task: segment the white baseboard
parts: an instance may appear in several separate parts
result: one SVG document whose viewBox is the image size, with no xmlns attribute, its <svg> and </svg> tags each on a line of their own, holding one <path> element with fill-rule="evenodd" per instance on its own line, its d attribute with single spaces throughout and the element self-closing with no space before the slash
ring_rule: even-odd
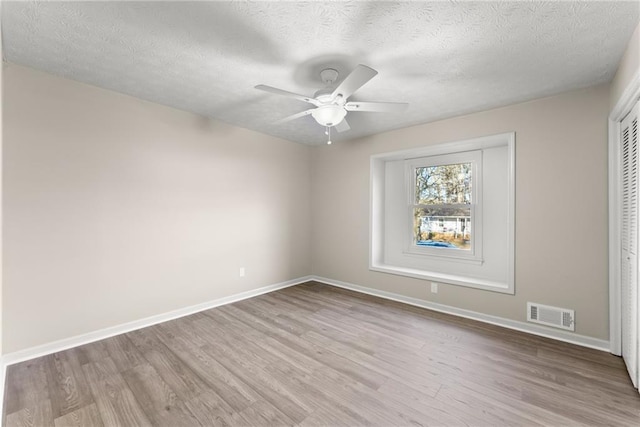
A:
<svg viewBox="0 0 640 427">
<path fill-rule="evenodd" d="M 557 330 L 543 326 L 504 318 L 405 296 L 328 278 L 310 275 L 240 293 L 134 321 L 41 345 L 3 355 L 0 359 L 0 376 L 4 375 L 2 369 L 6 366 L 89 343 L 178 318 L 219 306 L 228 304 L 313 280 L 318 282 L 416 306 L 508 328 L 586 347 L 609 352 L 609 341 L 594 338 L 561 330 Z"/>
<path fill-rule="evenodd" d="M 179 309 L 138 320 L 76 336 L 29 348 L 0 356 L 0 421 L 3 413 L 6 372 L 7 366 L 17 363 L 68 349 L 139 329 L 185 316 L 212 308 L 250 298 L 263 294 L 313 280 L 313 276 L 305 276 L 295 279 L 270 285 L 203 303 Z"/>
<path fill-rule="evenodd" d="M 17 363 L 68 349 L 178 318 L 219 306 L 228 304 L 310 281 L 314 281 L 354 291 L 436 311 L 495 325 L 586 347 L 609 352 L 609 341 L 603 340 L 559 330 L 555 330 L 541 326 L 485 314 L 427 301 L 340 281 L 318 276 L 305 276 L 300 278 L 263 287 L 180 309 L 88 333 L 10 353 L 0 357 L 0 417 L 2 413 L 6 372 L 7 366 Z"/>
<path fill-rule="evenodd" d="M 610 351 L 609 341 L 594 338 L 561 330 L 557 330 L 538 325 L 513 320 L 472 311 L 414 298 L 340 281 L 314 275 L 312 280 L 334 286 L 411 305 L 482 322 L 499 326 L 506 328 L 561 341 L 607 352 Z"/>
<path fill-rule="evenodd" d="M 263 294 L 313 280 L 313 276 L 305 276 L 300 278 L 266 286 L 252 290 L 167 312 L 142 319 L 87 333 L 14 352 L 2 356 L 2 367 L 61 351 L 146 327 L 178 318 L 223 305 L 254 297 Z"/>
</svg>

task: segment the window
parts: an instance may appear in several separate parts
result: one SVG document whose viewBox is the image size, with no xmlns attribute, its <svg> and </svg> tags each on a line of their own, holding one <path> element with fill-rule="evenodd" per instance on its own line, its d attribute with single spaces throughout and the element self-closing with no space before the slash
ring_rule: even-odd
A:
<svg viewBox="0 0 640 427">
<path fill-rule="evenodd" d="M 481 177 L 482 151 L 475 151 L 407 160 L 407 184 L 409 199 L 407 241 L 407 253 L 481 261 L 481 232 L 482 222 L 480 217 L 482 212 L 481 199 Z"/>
<path fill-rule="evenodd" d="M 370 218 L 370 251 L 369 268 L 373 271 L 504 293 L 514 294 L 515 201 L 515 133 L 506 133 L 460 141 L 429 145 L 396 152 L 376 154 L 371 157 Z"/>
</svg>

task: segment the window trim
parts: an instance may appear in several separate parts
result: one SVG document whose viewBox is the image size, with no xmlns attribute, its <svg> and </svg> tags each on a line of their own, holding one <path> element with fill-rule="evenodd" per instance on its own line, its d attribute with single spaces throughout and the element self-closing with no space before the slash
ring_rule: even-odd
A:
<svg viewBox="0 0 640 427">
<path fill-rule="evenodd" d="M 515 294 L 515 188 L 516 184 L 515 169 L 515 132 L 504 133 L 404 150 L 375 154 L 370 157 L 369 254 L 369 270 L 384 273 L 409 277 L 424 280 L 432 280 L 444 283 L 508 294 Z M 453 274 L 447 274 L 419 269 L 398 266 L 385 263 L 385 168 L 386 162 L 421 157 L 497 147 L 507 146 L 508 193 L 507 208 L 507 229 L 506 268 L 504 280 L 488 280 L 477 277 L 469 277 Z"/>
<path fill-rule="evenodd" d="M 482 150 L 471 150 L 467 151 L 408 159 L 405 162 L 405 184 L 407 188 L 408 215 L 409 219 L 406 228 L 407 232 L 405 236 L 405 253 L 409 254 L 446 259 L 477 264 L 483 264 L 482 253 Z M 415 168 L 446 165 L 459 163 L 472 163 L 472 177 L 471 198 L 472 202 L 469 206 L 471 210 L 472 237 L 470 250 L 452 250 L 444 248 L 435 248 L 423 247 L 416 245 L 413 233 L 413 210 L 420 205 L 414 203 L 415 193 Z"/>
</svg>

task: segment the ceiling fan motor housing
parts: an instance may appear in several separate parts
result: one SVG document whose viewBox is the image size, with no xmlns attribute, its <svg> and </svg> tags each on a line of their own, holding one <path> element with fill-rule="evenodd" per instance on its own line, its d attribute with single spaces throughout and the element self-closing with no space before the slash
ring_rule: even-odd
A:
<svg viewBox="0 0 640 427">
<path fill-rule="evenodd" d="M 334 90 L 332 86 L 337 79 L 338 75 L 338 71 L 332 68 L 328 68 L 321 71 L 320 76 L 326 87 L 317 91 L 314 95 L 315 99 L 323 103 L 311 112 L 312 117 L 321 125 L 327 127 L 331 127 L 337 125 L 343 120 L 347 113 L 343 106 L 345 102 L 341 97 L 334 99 L 333 94 Z"/>
</svg>

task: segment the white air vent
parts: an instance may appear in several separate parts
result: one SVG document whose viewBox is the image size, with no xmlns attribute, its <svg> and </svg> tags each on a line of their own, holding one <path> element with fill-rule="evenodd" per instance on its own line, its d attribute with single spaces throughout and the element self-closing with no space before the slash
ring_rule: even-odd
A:
<svg viewBox="0 0 640 427">
<path fill-rule="evenodd" d="M 527 305 L 527 320 L 532 322 L 554 327 L 574 331 L 575 329 L 575 314 L 574 310 L 561 308 L 528 302 Z"/>
</svg>

